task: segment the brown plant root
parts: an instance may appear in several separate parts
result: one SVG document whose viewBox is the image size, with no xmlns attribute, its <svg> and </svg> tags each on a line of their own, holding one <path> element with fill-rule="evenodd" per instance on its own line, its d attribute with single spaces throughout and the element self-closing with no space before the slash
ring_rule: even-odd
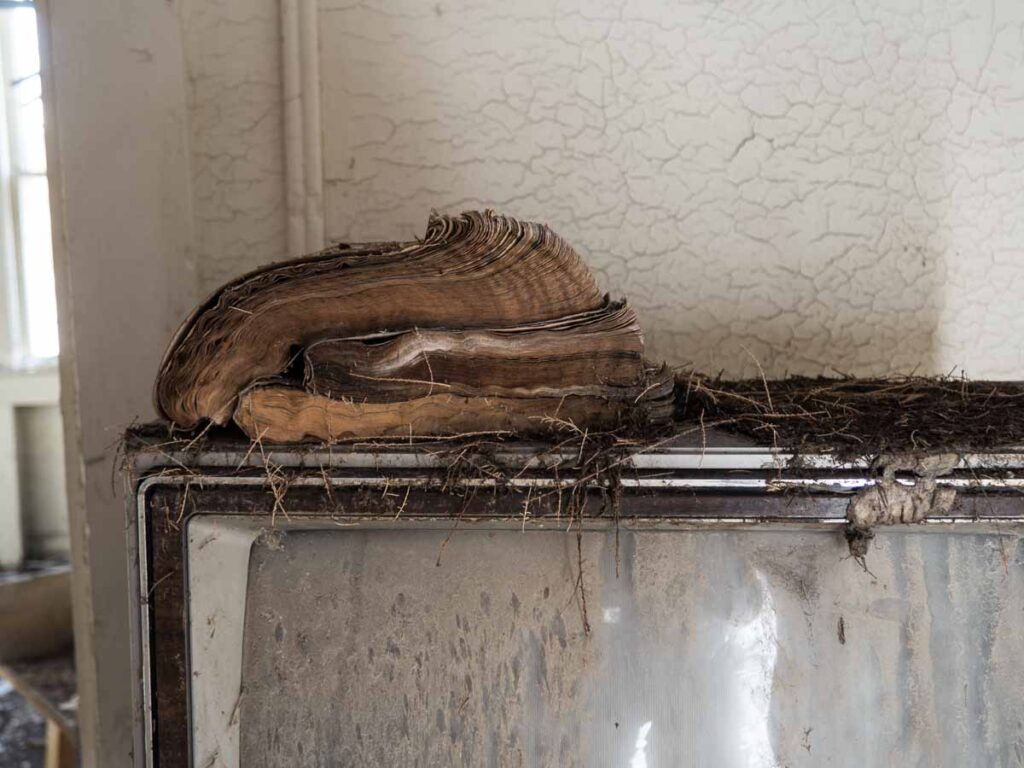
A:
<svg viewBox="0 0 1024 768">
<path fill-rule="evenodd" d="M 792 377 L 780 380 L 752 379 L 730 382 L 691 371 L 677 374 L 676 421 L 695 421 L 705 418 L 732 420 L 725 430 L 794 451 L 830 451 L 842 456 L 873 456 L 882 454 L 969 450 L 1024 443 L 1024 382 L 973 381 L 965 378 L 905 376 L 869 379 Z"/>
</svg>

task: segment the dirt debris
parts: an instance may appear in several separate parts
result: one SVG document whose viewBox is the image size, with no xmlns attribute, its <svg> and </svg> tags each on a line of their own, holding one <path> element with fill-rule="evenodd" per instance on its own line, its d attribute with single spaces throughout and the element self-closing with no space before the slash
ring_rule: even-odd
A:
<svg viewBox="0 0 1024 768">
<path fill-rule="evenodd" d="M 0 765 L 16 768 L 42 768 L 44 764 L 45 738 L 46 722 L 9 683 L 0 678 Z"/>
<path fill-rule="evenodd" d="M 792 377 L 780 380 L 754 379 L 729 381 L 692 371 L 677 373 L 676 421 L 729 420 L 724 430 L 749 437 L 765 444 L 799 452 L 832 452 L 842 456 L 877 456 L 883 454 L 947 453 L 1024 444 L 1024 382 L 983 381 L 951 377 L 898 376 L 887 378 L 826 378 Z"/>
</svg>

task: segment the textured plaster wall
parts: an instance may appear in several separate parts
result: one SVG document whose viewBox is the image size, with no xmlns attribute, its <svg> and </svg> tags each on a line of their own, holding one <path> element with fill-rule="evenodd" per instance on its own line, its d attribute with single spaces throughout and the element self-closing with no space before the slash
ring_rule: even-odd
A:
<svg viewBox="0 0 1024 768">
<path fill-rule="evenodd" d="M 549 223 L 583 252 L 611 292 L 628 296 L 641 312 L 653 355 L 731 373 L 753 373 L 755 356 L 770 374 L 840 370 L 863 374 L 915 369 L 940 373 L 961 365 L 973 376 L 1024 377 L 1024 322 L 1015 309 L 1024 288 L 1024 3 L 1014 0 L 719 1 L 613 0 L 606 2 L 423 0 L 366 1 L 320 0 L 320 43 L 327 236 L 345 240 L 409 237 L 422 233 L 427 212 L 488 206 Z M 284 254 L 276 2 L 186 2 L 186 46 L 193 96 L 193 156 L 201 286 L 205 291 L 236 272 Z"/>
<path fill-rule="evenodd" d="M 278 0 L 227 0 L 213 3 L 206 0 L 183 0 L 181 10 L 191 122 L 192 200 L 195 222 L 195 245 L 199 288 L 203 295 L 226 281 L 258 265 L 285 258 L 285 229 L 283 140 Z"/>
</svg>

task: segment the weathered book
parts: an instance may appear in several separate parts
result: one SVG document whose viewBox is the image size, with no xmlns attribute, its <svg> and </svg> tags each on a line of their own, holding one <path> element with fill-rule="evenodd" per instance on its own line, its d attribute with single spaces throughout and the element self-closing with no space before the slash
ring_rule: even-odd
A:
<svg viewBox="0 0 1024 768">
<path fill-rule="evenodd" d="M 286 442 L 398 435 L 433 435 L 491 431 L 539 433 L 561 425 L 589 429 L 652 425 L 672 418 L 672 376 L 645 362 L 639 322 L 630 307 L 604 297 L 575 250 L 547 228 L 487 212 L 431 217 L 423 241 L 336 246 L 314 256 L 261 269 L 227 284 L 192 314 L 177 333 L 165 357 L 156 386 L 157 407 L 176 426 L 189 429 L 208 419 L 221 425 L 232 419 L 251 437 Z"/>
<path fill-rule="evenodd" d="M 438 394 L 516 397 L 559 397 L 572 394 L 637 398 L 644 374 L 643 345 L 636 315 L 623 303 L 605 305 L 595 311 L 546 322 L 503 328 L 468 330 L 419 329 L 316 341 L 304 352 L 304 380 L 308 391 L 334 398 L 378 402 Z"/>
</svg>

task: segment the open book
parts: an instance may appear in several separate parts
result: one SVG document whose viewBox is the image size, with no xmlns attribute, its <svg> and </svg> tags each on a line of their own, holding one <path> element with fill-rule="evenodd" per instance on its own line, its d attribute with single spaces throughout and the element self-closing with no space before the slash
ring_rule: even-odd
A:
<svg viewBox="0 0 1024 768">
<path fill-rule="evenodd" d="M 283 442 L 330 441 L 360 437 L 455 434 L 498 431 L 534 435 L 570 425 L 582 429 L 642 428 L 671 419 L 672 375 L 644 361 L 642 336 L 635 313 L 623 302 L 610 302 L 573 249 L 546 227 L 487 212 L 431 217 L 424 238 L 415 242 L 335 246 L 311 257 L 267 267 L 228 283 L 191 314 L 176 335 L 161 366 L 156 389 L 157 407 L 179 428 L 192 428 L 207 420 L 223 425 L 232 419 L 251 437 Z"/>
</svg>

